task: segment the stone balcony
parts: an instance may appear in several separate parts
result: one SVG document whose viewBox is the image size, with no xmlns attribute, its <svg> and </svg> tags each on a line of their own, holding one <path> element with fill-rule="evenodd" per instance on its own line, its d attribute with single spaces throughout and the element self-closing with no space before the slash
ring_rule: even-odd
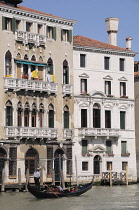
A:
<svg viewBox="0 0 139 210">
<path fill-rule="evenodd" d="M 44 92 L 49 94 L 53 93 L 56 94 L 57 92 L 57 84 L 55 83 L 51 83 L 43 81 L 35 80 L 20 79 L 10 78 L 5 78 L 7 77 L 4 78 L 5 82 L 4 86 L 5 92 L 9 89 L 11 89 L 16 92 L 22 90 L 30 91 L 28 90 L 35 92 L 35 91 Z"/>
<path fill-rule="evenodd" d="M 42 128 L 38 127 L 40 128 L 34 127 L 20 127 L 6 126 L 5 129 L 5 136 L 10 138 L 46 138 L 53 139 L 57 138 L 58 133 L 57 130 L 58 129 L 50 128 Z"/>
<path fill-rule="evenodd" d="M 66 139 L 71 139 L 73 136 L 73 130 L 71 129 L 63 129 L 63 137 Z"/>
<path fill-rule="evenodd" d="M 103 128 L 80 128 L 79 131 L 79 135 L 83 137 L 95 137 L 93 138 L 102 137 L 106 137 L 108 139 L 113 137 L 114 138 L 119 138 L 120 136 L 119 129 Z"/>
<path fill-rule="evenodd" d="M 62 92 L 64 96 L 66 95 L 70 95 L 71 97 L 72 93 L 72 85 L 68 84 L 63 84 L 62 87 Z"/>
<path fill-rule="evenodd" d="M 15 40 L 21 42 L 26 43 L 24 44 L 32 43 L 36 45 L 37 46 L 43 46 L 41 45 L 45 46 L 46 44 L 46 37 L 45 35 L 41 35 L 29 32 L 22 31 L 16 30 L 15 33 Z"/>
</svg>

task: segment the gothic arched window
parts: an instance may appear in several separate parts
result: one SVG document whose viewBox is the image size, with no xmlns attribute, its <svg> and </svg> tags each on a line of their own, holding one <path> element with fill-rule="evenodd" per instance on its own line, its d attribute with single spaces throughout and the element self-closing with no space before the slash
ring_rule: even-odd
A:
<svg viewBox="0 0 139 210">
<path fill-rule="evenodd" d="M 34 172 L 38 166 L 39 162 L 39 155 L 37 151 L 36 149 L 35 151 L 35 149 L 31 147 L 29 150 L 28 148 L 28 150 L 25 157 L 25 173 L 28 168 L 29 170 L 29 174 L 32 175 L 34 174 Z"/>
<path fill-rule="evenodd" d="M 64 107 L 64 128 L 69 128 L 69 109 L 67 105 Z"/>
<path fill-rule="evenodd" d="M 64 59 L 63 66 L 63 84 L 69 84 L 69 71 L 68 62 L 65 60 Z"/>
<path fill-rule="evenodd" d="M 6 126 L 13 126 L 13 107 L 11 101 L 7 101 L 6 106 Z"/>
<path fill-rule="evenodd" d="M 5 55 L 5 74 L 6 76 L 10 76 L 12 73 L 12 56 L 10 52 L 11 51 L 7 51 Z"/>
<path fill-rule="evenodd" d="M 48 127 L 50 128 L 54 128 L 54 108 L 52 104 L 50 104 L 48 108 L 49 112 L 48 113 Z"/>
</svg>

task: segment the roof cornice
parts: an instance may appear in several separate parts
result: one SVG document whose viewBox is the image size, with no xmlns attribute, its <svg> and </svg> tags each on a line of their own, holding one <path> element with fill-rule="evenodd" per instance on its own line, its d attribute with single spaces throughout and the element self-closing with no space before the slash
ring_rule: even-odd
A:
<svg viewBox="0 0 139 210">
<path fill-rule="evenodd" d="M 138 53 L 131 51 L 118 50 L 112 49 L 100 48 L 96 48 L 92 47 L 84 46 L 73 45 L 73 50 L 74 50 L 78 51 L 76 50 L 85 51 L 99 53 L 113 54 L 117 55 L 121 55 L 133 57 L 137 54 L 138 54 Z"/>
<path fill-rule="evenodd" d="M 68 19 L 60 18 L 61 17 L 52 16 L 48 14 L 42 14 L 35 12 L 24 10 L 20 8 L 16 7 L 13 7 L 5 5 L 0 5 L 0 12 L 10 13 L 13 14 L 21 16 L 28 17 L 35 19 L 39 19 L 40 20 L 52 22 L 61 24 L 66 25 L 72 26 L 78 21 Z"/>
</svg>

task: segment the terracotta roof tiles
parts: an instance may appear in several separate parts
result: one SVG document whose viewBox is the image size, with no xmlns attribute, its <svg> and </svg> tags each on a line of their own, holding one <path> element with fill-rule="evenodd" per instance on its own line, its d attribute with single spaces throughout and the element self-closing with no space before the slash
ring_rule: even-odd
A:
<svg viewBox="0 0 139 210">
<path fill-rule="evenodd" d="M 78 35 L 79 36 L 74 36 L 73 39 L 73 45 L 76 46 L 82 46 L 86 47 L 99 48 L 107 49 L 118 50 L 132 52 L 134 52 L 125 48 L 123 48 L 116 46 L 112 45 L 99 41 L 93 39 Z"/>
</svg>

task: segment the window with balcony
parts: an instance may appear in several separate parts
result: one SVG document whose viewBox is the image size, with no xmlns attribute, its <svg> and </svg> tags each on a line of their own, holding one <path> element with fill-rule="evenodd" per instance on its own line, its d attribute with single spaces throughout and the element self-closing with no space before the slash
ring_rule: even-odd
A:
<svg viewBox="0 0 139 210">
<path fill-rule="evenodd" d="M 128 162 L 122 162 L 122 170 L 126 170 L 127 164 L 128 166 Z"/>
<path fill-rule="evenodd" d="M 89 162 L 86 161 L 82 162 L 82 171 L 88 171 L 88 163 Z"/>
<path fill-rule="evenodd" d="M 50 104 L 48 108 L 49 112 L 48 110 L 48 127 L 50 128 L 54 128 L 54 108 L 52 104 Z"/>
<path fill-rule="evenodd" d="M 105 128 L 111 128 L 111 111 L 107 110 L 105 110 Z"/>
<path fill-rule="evenodd" d="M 113 153 L 112 150 L 112 142 L 109 140 L 107 140 L 106 143 L 106 153 L 108 154 L 112 154 Z"/>
<path fill-rule="evenodd" d="M 111 96 L 111 81 L 105 81 L 105 93 L 107 96 Z"/>
<path fill-rule="evenodd" d="M 56 40 L 56 27 L 47 26 L 47 37 L 48 39 L 52 39 Z"/>
<path fill-rule="evenodd" d="M 61 40 L 63 41 L 70 42 L 71 44 L 72 40 L 72 30 L 70 30 L 62 29 L 61 32 Z"/>
<path fill-rule="evenodd" d="M 26 22 L 26 31 L 28 32 L 32 32 L 32 23 L 30 22 Z"/>
<path fill-rule="evenodd" d="M 6 106 L 6 126 L 13 126 L 13 107 L 11 102 L 9 101 L 7 101 Z"/>
<path fill-rule="evenodd" d="M 11 77 L 12 75 L 12 56 L 10 52 L 11 51 L 7 51 L 5 55 L 5 76 L 7 77 Z"/>
<path fill-rule="evenodd" d="M 110 57 L 104 57 L 104 68 L 105 70 L 109 70 L 109 65 Z"/>
<path fill-rule="evenodd" d="M 100 105 L 95 103 L 93 107 L 93 127 L 96 128 L 100 128 L 101 127 L 101 123 L 100 112 Z"/>
<path fill-rule="evenodd" d="M 66 105 L 64 108 L 64 128 L 69 128 L 69 107 Z"/>
<path fill-rule="evenodd" d="M 127 141 L 121 141 L 121 154 L 127 154 Z"/>
<path fill-rule="evenodd" d="M 125 97 L 126 95 L 126 82 L 120 82 L 120 95 L 121 97 Z"/>
<path fill-rule="evenodd" d="M 21 20 L 16 20 L 15 22 L 15 26 L 16 30 L 20 30 L 20 28 Z"/>
<path fill-rule="evenodd" d="M 47 62 L 47 73 L 51 75 L 53 75 L 53 61 L 50 57 Z"/>
<path fill-rule="evenodd" d="M 110 168 L 110 166 L 112 171 L 112 162 L 108 161 L 107 164 L 107 169 L 109 172 Z"/>
<path fill-rule="evenodd" d="M 24 115 L 24 125 L 25 127 L 29 127 L 29 115 L 30 111 L 29 104 L 27 103 L 25 104 Z"/>
<path fill-rule="evenodd" d="M 64 60 L 63 65 L 63 84 L 69 84 L 69 69 L 67 60 Z"/>
<path fill-rule="evenodd" d="M 25 174 L 28 168 L 29 170 L 29 175 L 33 175 L 34 173 L 34 172 L 38 166 L 39 164 L 39 155 L 37 151 L 37 150 L 32 147 L 29 149 L 28 150 L 25 156 Z"/>
<path fill-rule="evenodd" d="M 85 68 L 86 64 L 85 66 L 86 62 L 86 55 L 84 54 L 80 54 L 80 66 L 81 68 Z"/>
<path fill-rule="evenodd" d="M 82 155 L 88 154 L 87 153 L 87 149 L 88 141 L 86 140 L 82 140 Z"/>
<path fill-rule="evenodd" d="M 39 23 L 37 28 L 38 30 L 38 34 L 42 34 L 42 29 L 44 27 L 40 24 Z"/>
<path fill-rule="evenodd" d="M 82 127 L 87 128 L 87 109 L 81 109 L 81 127 L 84 128 Z"/>
<path fill-rule="evenodd" d="M 22 126 L 22 112 L 23 110 L 21 102 L 19 102 L 17 106 L 17 126 L 20 127 Z"/>
<path fill-rule="evenodd" d="M 87 92 L 87 79 L 81 79 L 81 92 L 82 94 L 86 94 Z"/>
<path fill-rule="evenodd" d="M 124 67 L 125 59 L 121 58 L 119 60 L 119 67 L 120 71 L 124 71 Z"/>
<path fill-rule="evenodd" d="M 15 147 L 10 147 L 9 150 L 9 175 L 10 177 L 13 176 L 15 177 L 17 173 L 17 148 Z"/>
<path fill-rule="evenodd" d="M 124 111 L 120 111 L 120 129 L 125 129 L 125 120 L 126 112 Z"/>
</svg>

